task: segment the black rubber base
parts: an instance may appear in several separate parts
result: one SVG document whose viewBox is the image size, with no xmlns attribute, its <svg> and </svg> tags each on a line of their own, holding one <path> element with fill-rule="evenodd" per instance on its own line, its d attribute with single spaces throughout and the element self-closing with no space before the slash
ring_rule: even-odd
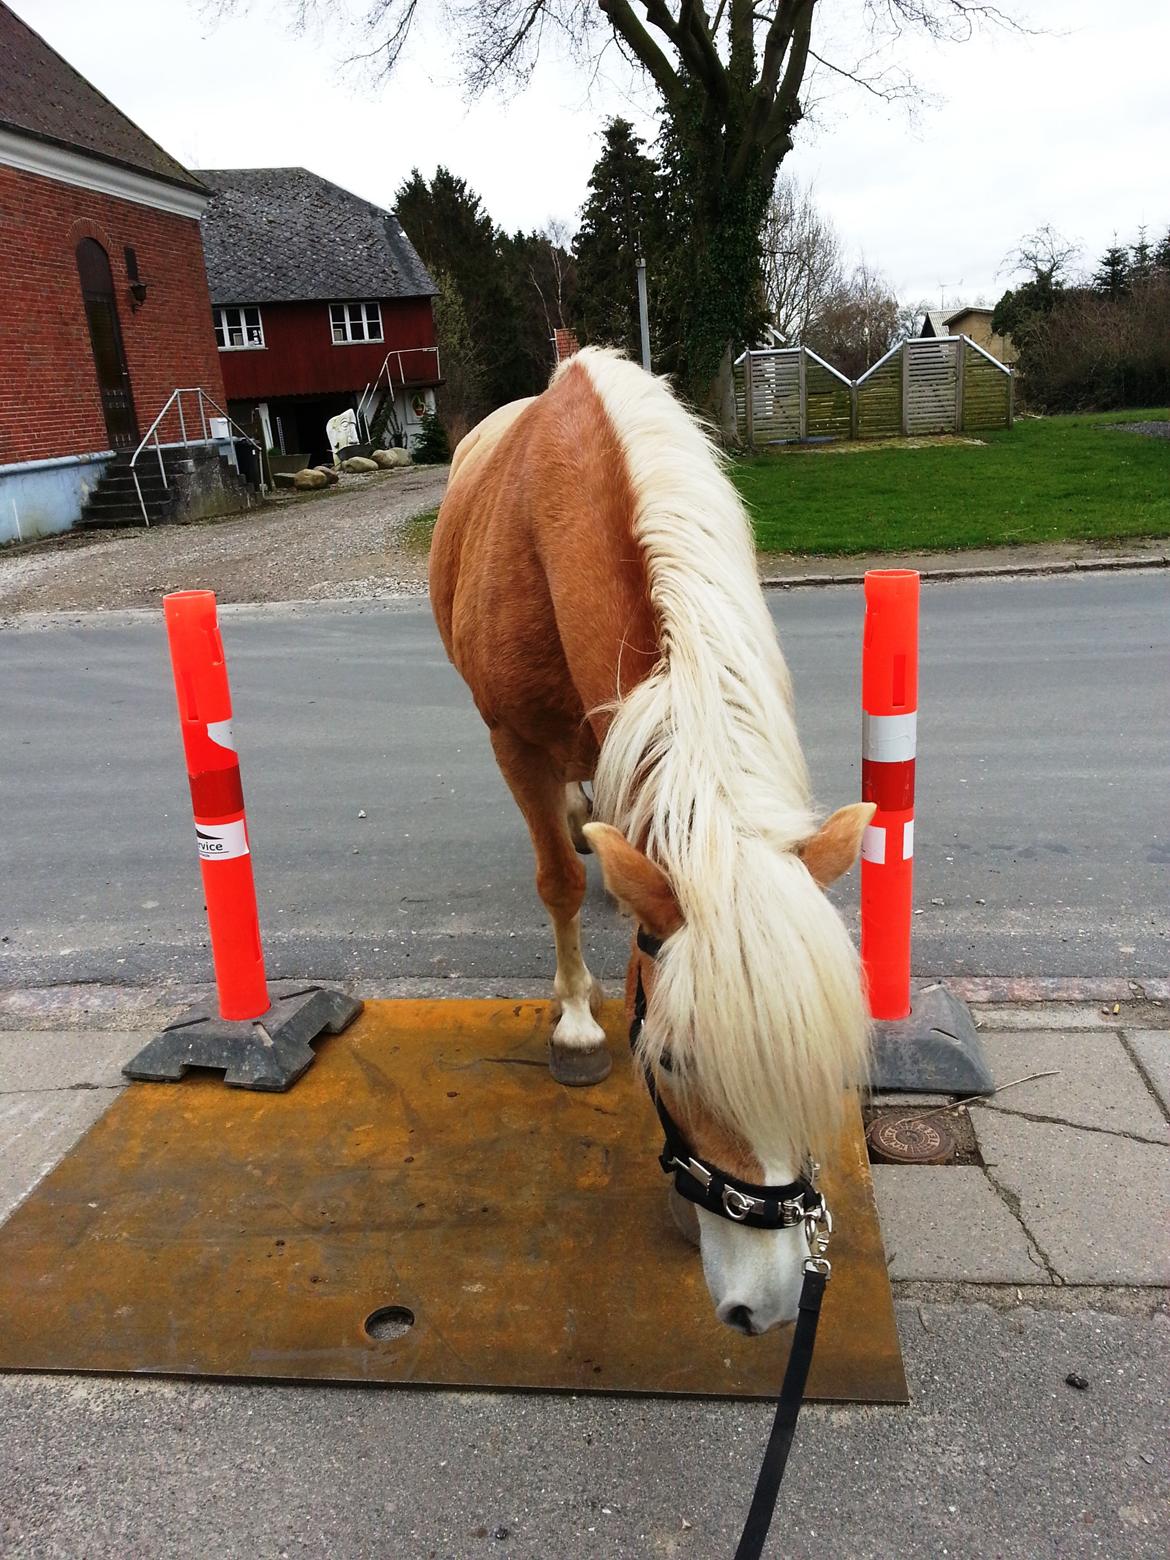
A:
<svg viewBox="0 0 1170 1560">
<path fill-rule="evenodd" d="M 362 1008 L 362 1002 L 332 989 L 310 987 L 279 996 L 269 1011 L 256 1020 L 237 1022 L 221 1020 L 207 1007 L 195 1007 L 154 1038 L 121 1070 L 128 1078 L 144 1081 L 178 1081 L 190 1067 L 222 1069 L 227 1086 L 270 1092 L 285 1092 L 308 1068 L 316 1057 L 310 1043 L 324 1033 L 336 1034 L 345 1029 Z"/>
<path fill-rule="evenodd" d="M 876 1021 L 874 1031 L 870 1085 L 874 1091 L 899 1091 L 965 1095 L 994 1093 L 994 1082 L 968 1007 L 941 983 L 913 987 L 911 1014 L 898 1021 Z"/>
</svg>

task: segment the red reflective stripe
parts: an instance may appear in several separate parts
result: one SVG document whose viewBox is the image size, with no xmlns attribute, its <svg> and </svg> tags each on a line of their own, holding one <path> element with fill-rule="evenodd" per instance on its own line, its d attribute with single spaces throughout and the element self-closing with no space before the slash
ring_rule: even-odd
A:
<svg viewBox="0 0 1170 1560">
<path fill-rule="evenodd" d="M 914 806 L 915 760 L 911 759 L 900 763 L 888 763 L 862 759 L 862 801 L 876 803 L 880 812 L 904 812 Z"/>
<path fill-rule="evenodd" d="M 197 819 L 211 820 L 222 819 L 242 812 L 244 808 L 239 766 L 233 765 L 227 768 L 205 771 L 189 776 L 194 813 Z"/>
</svg>

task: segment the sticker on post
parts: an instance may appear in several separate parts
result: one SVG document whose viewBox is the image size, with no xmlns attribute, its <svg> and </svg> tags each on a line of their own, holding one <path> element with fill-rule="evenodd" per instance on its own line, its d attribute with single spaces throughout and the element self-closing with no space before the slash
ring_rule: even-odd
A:
<svg viewBox="0 0 1170 1560">
<path fill-rule="evenodd" d="M 248 855 L 249 851 L 244 820 L 240 819 L 226 824 L 196 823 L 196 834 L 200 859 L 207 861 L 229 860 Z"/>
</svg>

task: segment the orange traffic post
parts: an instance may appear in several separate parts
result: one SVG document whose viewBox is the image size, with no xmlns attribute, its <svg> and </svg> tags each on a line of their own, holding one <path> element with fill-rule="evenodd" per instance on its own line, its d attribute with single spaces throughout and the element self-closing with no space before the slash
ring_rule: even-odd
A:
<svg viewBox="0 0 1170 1560">
<path fill-rule="evenodd" d="M 861 954 L 875 1032 L 870 1082 L 875 1089 L 975 1094 L 992 1092 L 993 1083 L 973 1021 L 964 1004 L 940 982 L 912 985 L 911 971 L 918 708 L 919 574 L 911 570 L 875 570 L 866 573 L 862 682 L 862 800 L 874 803 L 877 809 L 863 839 L 861 874 Z"/>
<path fill-rule="evenodd" d="M 206 589 L 167 594 L 163 605 L 190 789 L 221 1019 L 254 1020 L 268 1012 L 269 1001 L 239 765 L 232 728 L 232 702 L 214 594 Z"/>
<path fill-rule="evenodd" d="M 271 1000 L 267 984 L 238 757 L 233 733 L 231 695 L 214 594 L 204 589 L 166 595 L 163 603 L 212 949 L 218 1012 L 202 1004 L 176 1020 L 123 1068 L 125 1075 L 139 1080 L 176 1081 L 192 1066 L 223 1069 L 228 1085 L 272 1091 L 287 1090 L 315 1059 L 310 1042 L 324 1032 L 339 1033 L 363 1006 L 343 993 L 306 985 Z"/>
<path fill-rule="evenodd" d="M 912 1009 L 910 993 L 915 771 L 917 728 L 919 573 L 908 570 L 880 570 L 866 573 L 862 692 L 862 799 L 878 807 L 863 839 L 861 877 L 861 955 L 867 979 L 871 1013 L 876 1020 L 905 1019 Z"/>
</svg>

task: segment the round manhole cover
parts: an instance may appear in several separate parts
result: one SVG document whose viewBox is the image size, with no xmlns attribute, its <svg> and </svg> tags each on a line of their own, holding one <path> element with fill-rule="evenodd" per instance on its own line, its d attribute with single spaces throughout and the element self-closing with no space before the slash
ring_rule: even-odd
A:
<svg viewBox="0 0 1170 1560">
<path fill-rule="evenodd" d="M 887 1163 L 909 1165 L 942 1164 L 954 1157 L 956 1146 L 953 1131 L 941 1115 L 925 1116 L 908 1115 L 903 1111 L 891 1111 L 875 1117 L 867 1130 L 867 1139 L 875 1158 Z"/>
</svg>

